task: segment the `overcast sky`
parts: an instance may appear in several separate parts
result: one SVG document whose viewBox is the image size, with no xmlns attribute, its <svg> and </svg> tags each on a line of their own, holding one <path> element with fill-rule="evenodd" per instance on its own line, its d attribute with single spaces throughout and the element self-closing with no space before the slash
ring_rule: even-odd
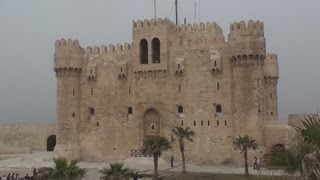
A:
<svg viewBox="0 0 320 180">
<path fill-rule="evenodd" d="M 132 20 L 154 18 L 153 0 L 7 0 L 0 0 L 0 122 L 55 122 L 56 104 L 56 81 L 53 69 L 54 40 L 61 38 L 77 38 L 83 47 L 97 45 L 102 45 L 131 42 L 132 36 Z M 229 24 L 235 21 L 246 20 L 263 20 L 265 27 L 265 34 L 267 42 L 267 52 L 277 53 L 280 67 L 280 77 L 278 85 L 279 114 L 281 119 L 286 119 L 288 114 L 293 113 L 316 112 L 320 107 L 320 54 L 320 0 L 315 0 L 200 0 L 200 21 L 216 21 L 223 29 L 226 38 L 229 32 Z M 179 0 L 180 20 L 186 17 L 188 22 L 194 23 L 194 3 L 199 0 Z M 174 0 L 157 0 L 157 17 L 164 17 L 175 18 L 172 9 Z M 199 20 L 199 15 L 197 15 L 197 23 Z"/>
</svg>

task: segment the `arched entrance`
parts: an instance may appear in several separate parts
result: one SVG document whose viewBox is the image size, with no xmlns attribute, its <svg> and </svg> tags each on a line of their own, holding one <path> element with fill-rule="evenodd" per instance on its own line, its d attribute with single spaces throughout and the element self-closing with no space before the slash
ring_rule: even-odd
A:
<svg viewBox="0 0 320 180">
<path fill-rule="evenodd" d="M 148 135 L 160 135 L 160 116 L 158 112 L 153 109 L 149 109 L 144 115 L 143 117 L 143 121 L 144 127 L 143 125 L 144 131 L 144 137 Z"/>
<path fill-rule="evenodd" d="M 47 140 L 47 151 L 53 151 L 56 144 L 56 135 L 52 135 L 48 137 Z"/>
</svg>

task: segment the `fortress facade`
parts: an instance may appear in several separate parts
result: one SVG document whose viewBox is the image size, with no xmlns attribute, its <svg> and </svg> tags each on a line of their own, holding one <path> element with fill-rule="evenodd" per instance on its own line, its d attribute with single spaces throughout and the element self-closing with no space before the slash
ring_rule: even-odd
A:
<svg viewBox="0 0 320 180">
<path fill-rule="evenodd" d="M 261 147 L 272 145 L 278 139 L 272 131 L 271 125 L 278 119 L 277 94 L 278 71 L 277 54 L 266 54 L 266 41 L 264 35 L 264 25 L 261 21 L 237 22 L 230 25 L 230 31 L 227 38 L 224 37 L 222 30 L 216 23 L 204 23 L 189 25 L 176 25 L 168 19 L 133 21 L 133 39 L 131 44 L 88 47 L 82 48 L 77 40 L 57 40 L 55 44 L 54 65 L 57 81 L 57 144 L 55 148 L 56 156 L 64 156 L 70 159 L 78 158 L 82 160 L 100 161 L 107 160 L 121 160 L 136 155 L 141 147 L 145 136 L 153 134 L 165 136 L 170 140 L 172 136 L 171 130 L 177 126 L 190 127 L 195 132 L 194 143 L 186 145 L 186 153 L 187 160 L 202 162 L 223 163 L 236 163 L 241 155 L 232 143 L 235 137 L 246 134 L 255 138 Z M 174 148 L 169 153 L 178 153 L 178 149 Z"/>
</svg>

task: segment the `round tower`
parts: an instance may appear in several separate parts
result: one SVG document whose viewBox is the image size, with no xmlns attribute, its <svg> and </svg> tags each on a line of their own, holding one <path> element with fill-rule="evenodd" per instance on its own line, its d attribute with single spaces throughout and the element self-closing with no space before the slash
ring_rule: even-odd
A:
<svg viewBox="0 0 320 180">
<path fill-rule="evenodd" d="M 234 123 L 234 132 L 236 136 L 247 134 L 256 139 L 258 143 L 262 143 L 262 126 L 264 118 L 263 79 L 263 67 L 265 56 L 265 40 L 263 30 L 263 23 L 259 21 L 254 22 L 250 20 L 247 24 L 243 21 L 231 24 L 228 43 L 229 43 L 231 58 L 230 56 L 233 72 L 233 109 L 235 122 Z"/>
<path fill-rule="evenodd" d="M 277 86 L 279 75 L 279 71 L 277 55 L 275 54 L 267 54 L 263 68 L 264 78 L 265 99 L 266 105 L 266 112 L 265 110 L 266 116 L 266 120 L 277 120 L 278 118 L 278 113 L 277 92 Z"/>
<path fill-rule="evenodd" d="M 54 70 L 56 74 L 57 82 L 57 143 L 54 151 L 56 157 L 64 157 L 68 159 L 74 159 L 79 158 L 79 118 L 80 112 L 79 108 L 80 94 L 80 76 L 82 68 L 81 67 L 84 51 L 80 46 L 77 40 L 63 40 L 57 40 L 55 44 L 54 63 Z"/>
</svg>

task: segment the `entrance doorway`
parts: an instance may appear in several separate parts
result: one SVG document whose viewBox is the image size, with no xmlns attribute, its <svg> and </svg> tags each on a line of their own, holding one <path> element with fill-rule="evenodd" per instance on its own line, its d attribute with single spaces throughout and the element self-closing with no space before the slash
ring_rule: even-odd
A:
<svg viewBox="0 0 320 180">
<path fill-rule="evenodd" d="M 143 117 L 144 131 L 144 137 L 148 135 L 160 135 L 160 118 L 159 114 L 156 110 L 152 109 L 151 109 L 147 111 L 146 112 Z"/>
<path fill-rule="evenodd" d="M 54 148 L 56 144 L 56 135 L 52 135 L 48 137 L 47 140 L 47 151 L 54 151 Z"/>
</svg>

